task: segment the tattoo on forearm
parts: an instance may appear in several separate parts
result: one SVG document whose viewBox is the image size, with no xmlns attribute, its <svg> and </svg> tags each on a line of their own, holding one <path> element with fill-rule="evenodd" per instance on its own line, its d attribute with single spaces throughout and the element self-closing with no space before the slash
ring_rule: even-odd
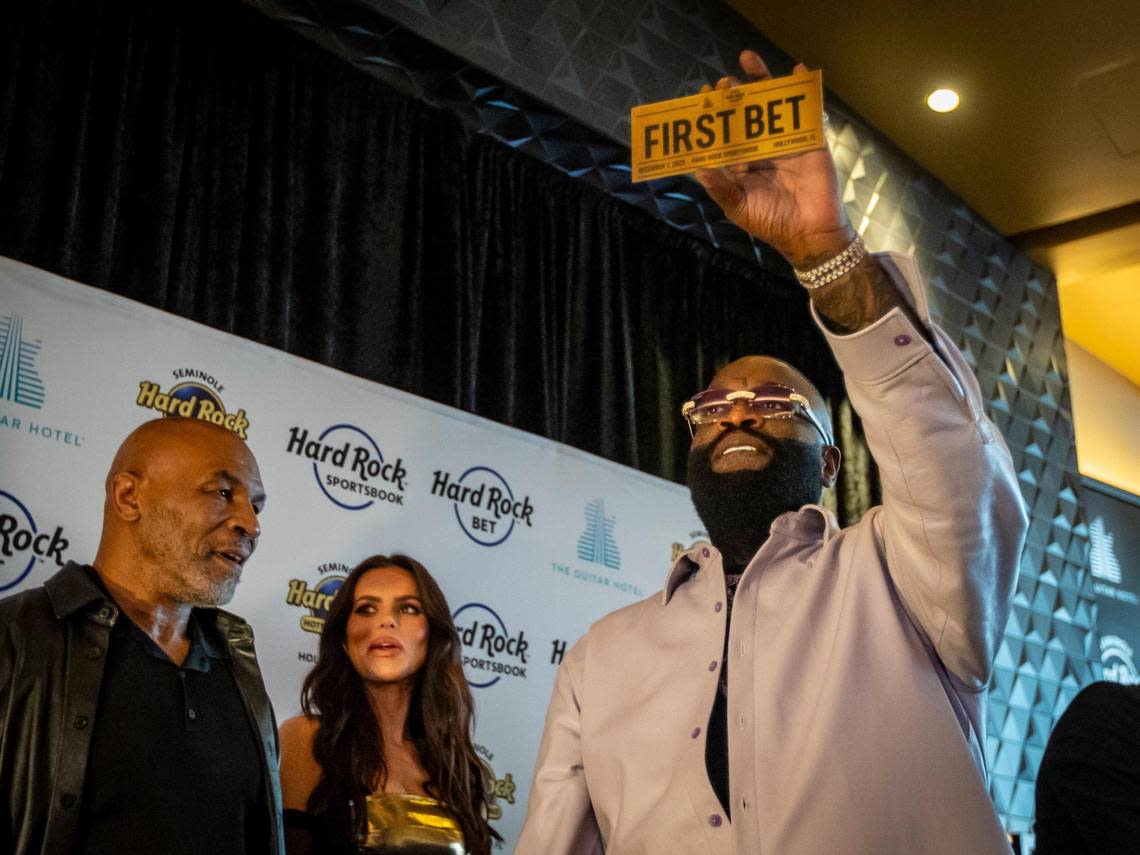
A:
<svg viewBox="0 0 1140 855">
<path fill-rule="evenodd" d="M 885 315 L 896 306 L 902 308 L 919 329 L 923 327 L 880 263 L 873 256 L 867 256 L 849 273 L 836 281 L 810 292 L 811 300 L 816 310 L 834 331 L 841 334 L 850 334 L 866 327 Z"/>
</svg>

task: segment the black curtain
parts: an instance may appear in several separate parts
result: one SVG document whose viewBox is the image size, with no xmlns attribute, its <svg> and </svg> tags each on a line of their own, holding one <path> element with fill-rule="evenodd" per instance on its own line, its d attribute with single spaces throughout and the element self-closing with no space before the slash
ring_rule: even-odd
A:
<svg viewBox="0 0 1140 855">
<path fill-rule="evenodd" d="M 591 186 L 470 130 L 458 117 L 404 95 L 233 0 L 174 2 L 44 0 L 23 4 L 0 39 L 0 253 L 212 326 L 676 480 L 682 480 L 689 436 L 677 408 L 727 360 L 753 351 L 777 355 L 801 367 L 839 408 L 842 397 L 840 374 L 808 315 L 806 295 L 797 285 L 700 242 Z M 860 514 L 872 494 L 866 461 L 844 471 L 840 519 Z M 841 438 L 859 460 L 858 424 Z"/>
</svg>

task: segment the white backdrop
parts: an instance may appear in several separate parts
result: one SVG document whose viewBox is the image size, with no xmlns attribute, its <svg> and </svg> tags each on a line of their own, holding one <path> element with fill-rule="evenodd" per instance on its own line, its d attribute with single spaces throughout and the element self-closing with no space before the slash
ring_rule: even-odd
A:
<svg viewBox="0 0 1140 855">
<path fill-rule="evenodd" d="M 527 790 L 559 654 L 603 614 L 660 589 L 676 546 L 692 542 L 701 528 L 685 489 L 574 449 L 312 363 L 0 257 L 0 597 L 43 583 L 64 560 L 91 561 L 100 532 L 103 476 L 122 437 L 165 407 L 181 407 L 245 433 L 259 463 L 269 496 L 260 544 L 229 607 L 253 624 L 262 670 L 280 721 L 298 712 L 300 683 L 317 649 L 321 600 L 360 559 L 375 553 L 406 552 L 424 563 L 441 583 L 465 644 L 465 669 L 477 702 L 476 744 L 497 775 L 500 814 L 494 823 L 511 851 L 525 812 Z"/>
</svg>

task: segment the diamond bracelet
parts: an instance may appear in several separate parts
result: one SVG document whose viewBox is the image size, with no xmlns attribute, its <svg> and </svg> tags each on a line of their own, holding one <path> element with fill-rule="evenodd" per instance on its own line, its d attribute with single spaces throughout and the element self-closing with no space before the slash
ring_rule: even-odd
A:
<svg viewBox="0 0 1140 855">
<path fill-rule="evenodd" d="M 793 268 L 793 272 L 801 285 L 810 290 L 825 286 L 847 274 L 859 264 L 868 254 L 867 249 L 861 236 L 857 235 L 850 244 L 840 253 L 822 264 L 808 270 L 803 271 Z"/>
</svg>

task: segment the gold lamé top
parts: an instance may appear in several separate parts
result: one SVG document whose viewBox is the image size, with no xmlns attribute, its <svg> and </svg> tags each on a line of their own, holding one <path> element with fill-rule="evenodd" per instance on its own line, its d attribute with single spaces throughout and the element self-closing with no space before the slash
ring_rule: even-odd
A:
<svg viewBox="0 0 1140 855">
<path fill-rule="evenodd" d="M 441 801 L 421 795 L 380 792 L 368 795 L 366 800 L 368 832 L 366 840 L 358 848 L 363 855 L 466 855 L 463 835 L 456 818 Z"/>
</svg>

